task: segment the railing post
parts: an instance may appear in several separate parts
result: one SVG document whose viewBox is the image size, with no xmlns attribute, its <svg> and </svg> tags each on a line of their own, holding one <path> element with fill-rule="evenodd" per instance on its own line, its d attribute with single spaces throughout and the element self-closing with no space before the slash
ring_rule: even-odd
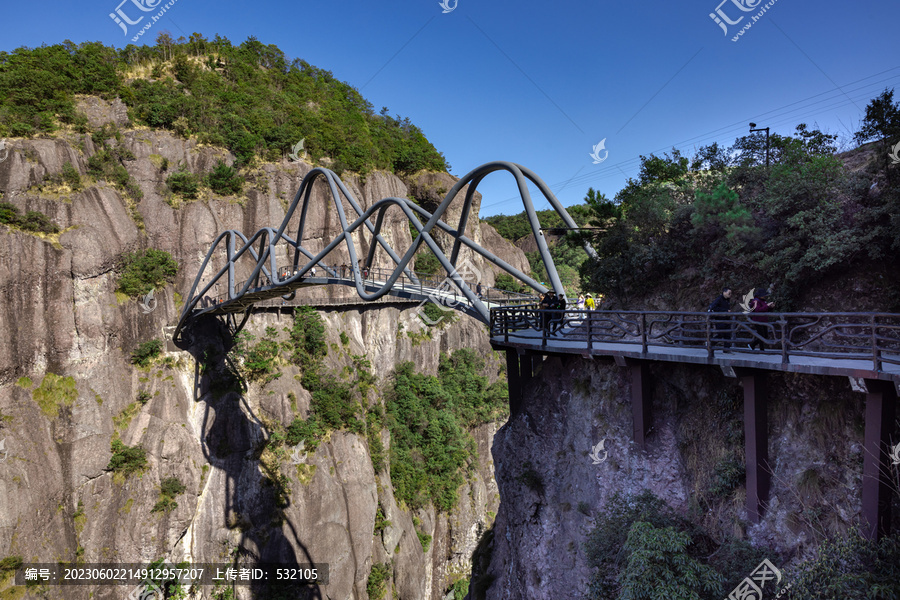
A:
<svg viewBox="0 0 900 600">
<path fill-rule="evenodd" d="M 587 344 L 589 352 L 592 352 L 593 347 L 592 344 L 592 331 L 593 311 L 587 310 L 587 328 L 588 344 Z"/>
<path fill-rule="evenodd" d="M 784 314 L 781 314 L 779 320 L 779 324 L 781 331 L 782 360 L 782 364 L 788 364 L 789 362 L 788 346 L 787 337 L 787 322 Z"/>
<path fill-rule="evenodd" d="M 872 314 L 870 318 L 871 335 L 871 339 L 873 355 L 873 364 L 875 372 L 881 372 L 883 368 L 876 330 L 876 315 Z"/>
<path fill-rule="evenodd" d="M 647 354 L 648 350 L 647 332 L 646 321 L 646 313 L 641 312 L 641 334 L 642 350 L 642 354 Z"/>
<path fill-rule="evenodd" d="M 705 335 L 708 354 L 709 359 L 714 357 L 714 351 L 712 341 L 712 324 L 709 311 L 705 315 Z"/>
</svg>

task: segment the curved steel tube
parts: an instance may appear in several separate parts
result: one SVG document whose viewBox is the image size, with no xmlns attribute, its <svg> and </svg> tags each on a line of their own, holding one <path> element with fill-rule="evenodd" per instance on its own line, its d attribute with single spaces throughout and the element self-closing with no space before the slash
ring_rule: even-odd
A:
<svg viewBox="0 0 900 600">
<path fill-rule="evenodd" d="M 416 281 L 416 275 L 407 267 L 423 242 L 435 256 L 454 284 L 469 301 L 486 324 L 490 319 L 489 310 L 463 280 L 456 268 L 461 247 L 465 246 L 535 290 L 545 292 L 547 288 L 477 244 L 465 235 L 477 186 L 489 173 L 504 170 L 513 175 L 552 287 L 559 294 L 565 293 L 543 235 L 528 188 L 528 180 L 534 184 L 568 227 L 578 227 L 547 186 L 533 171 L 511 162 L 497 161 L 479 166 L 457 181 L 433 213 L 404 198 L 388 197 L 373 204 L 368 210 L 364 210 L 336 174 L 326 168 L 314 168 L 305 176 L 278 229 L 263 227 L 249 239 L 237 230 L 226 230 L 215 239 L 202 263 L 190 291 L 172 339 L 178 342 L 197 305 L 211 288 L 227 273 L 229 301 L 239 299 L 264 275 L 273 285 L 288 285 L 298 282 L 330 252 L 342 242 L 346 244 L 357 293 L 364 300 L 376 300 L 389 293 L 402 274 Z M 315 255 L 301 245 L 314 183 L 320 176 L 326 180 L 340 222 L 341 232 L 321 251 Z M 363 226 L 371 233 L 373 242 L 366 254 L 364 268 L 371 268 L 377 246 L 383 248 L 397 266 L 381 288 L 371 293 L 367 292 L 360 271 L 360 261 L 352 234 Z M 391 206 L 397 206 L 419 233 L 401 259 L 380 234 L 385 213 Z M 198 293 L 197 288 L 214 253 L 224 240 L 227 262 Z M 255 267 L 240 290 L 235 290 L 235 262 L 247 253 L 256 261 Z M 441 219 L 456 196 L 469 184 L 456 230 Z M 293 268 L 285 279 L 280 278 L 276 262 L 277 246 L 282 240 L 289 251 L 293 250 Z M 436 228 L 451 236 L 454 241 L 449 258 L 443 253 L 431 233 Z M 299 204 L 300 213 L 296 239 L 284 234 Z M 341 199 L 343 195 L 358 217 L 349 223 Z M 584 249 L 592 257 L 597 257 L 593 249 L 587 242 Z M 238 237 L 243 243 L 239 250 L 234 250 Z M 305 257 L 307 263 L 300 267 L 301 254 Z M 259 239 L 259 251 L 252 246 Z M 374 214 L 376 218 L 374 224 L 369 220 Z"/>
</svg>

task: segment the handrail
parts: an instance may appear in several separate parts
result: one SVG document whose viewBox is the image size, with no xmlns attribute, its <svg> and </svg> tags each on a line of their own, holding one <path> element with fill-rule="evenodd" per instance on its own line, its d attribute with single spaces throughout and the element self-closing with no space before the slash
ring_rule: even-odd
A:
<svg viewBox="0 0 900 600">
<path fill-rule="evenodd" d="M 724 313 L 661 311 L 556 310 L 532 307 L 500 307 L 491 309 L 491 337 L 507 343 L 531 344 L 544 348 L 557 344 L 583 343 L 586 350 L 595 351 L 598 344 L 627 344 L 640 347 L 640 354 L 647 354 L 649 346 L 656 348 L 703 348 L 711 359 L 717 350 L 739 349 L 743 352 L 771 353 L 769 349 L 778 351 L 782 364 L 789 364 L 792 357 L 814 357 L 830 359 L 866 359 L 871 361 L 875 372 L 882 372 L 885 364 L 900 365 L 900 314 L 860 312 L 802 313 Z M 751 345 L 761 347 L 758 351 L 743 347 Z"/>
</svg>

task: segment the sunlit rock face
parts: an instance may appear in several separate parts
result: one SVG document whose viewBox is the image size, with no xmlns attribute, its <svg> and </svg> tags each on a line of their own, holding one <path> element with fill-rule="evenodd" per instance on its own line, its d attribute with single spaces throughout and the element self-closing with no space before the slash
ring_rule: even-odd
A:
<svg viewBox="0 0 900 600">
<path fill-rule="evenodd" d="M 203 257 L 219 232 L 236 228 L 249 237 L 261 227 L 280 225 L 304 175 L 314 167 L 305 163 L 262 164 L 251 173 L 240 197 L 218 197 L 207 192 L 187 202 L 171 195 L 165 179 L 180 168 L 204 175 L 220 160 L 233 160 L 226 152 L 162 132 L 128 128 L 122 107 L 92 98 L 81 105 L 94 125 L 114 121 L 121 126 L 120 139 L 106 142 L 127 151 L 123 164 L 144 195 L 137 203 L 111 184 L 88 177 L 87 161 L 98 149 L 89 135 L 65 135 L 49 140 L 8 140 L 12 152 L 0 165 L 1 198 L 24 212 L 41 211 L 60 227 L 61 234 L 42 237 L 0 226 L 0 437 L 9 456 L 0 463 L 0 557 L 21 556 L 24 560 L 138 563 L 156 560 L 227 563 L 260 560 L 329 563 L 331 583 L 320 590 L 325 598 L 366 598 L 367 578 L 374 563 L 392 563 L 390 582 L 395 598 L 443 598 L 450 584 L 470 572 L 470 556 L 483 530 L 490 526 L 499 502 L 489 448 L 499 423 L 483 425 L 472 432 L 480 454 L 452 511 L 408 510 L 394 499 L 389 468 L 375 473 L 366 436 L 338 431 L 300 461 L 281 459 L 276 470 L 261 456 L 273 422 L 285 425 L 308 410 L 310 395 L 298 382 L 299 368 L 284 362 L 281 377 L 265 385 L 253 383 L 238 393 L 217 386 L 227 364 L 202 364 L 205 350 L 223 348 L 223 333 L 214 326 L 198 330 L 189 353 L 171 348 L 147 370 L 132 365 L 131 355 L 140 343 L 165 336 L 164 328 L 175 324 Z M 366 355 L 378 382 L 368 401 L 382 404 L 392 371 L 399 362 L 413 361 L 419 371 L 436 374 L 439 353 L 472 347 L 488 360 L 492 379 L 502 377 L 483 324 L 462 315 L 443 327 L 426 328 L 409 303 L 378 306 L 334 306 L 321 311 L 326 326 L 327 366 L 338 370 L 352 363 L 351 355 Z M 148 248 L 167 250 L 180 264 L 175 284 L 155 291 L 155 308 L 148 312 L 135 300 L 116 295 L 117 269 L 123 253 Z M 324 186 L 317 186 L 308 217 L 305 243 L 315 252 L 340 232 L 337 211 Z M 409 197 L 408 185 L 390 173 L 370 173 L 364 180 L 346 176 L 345 183 L 364 208 L 386 196 Z M 146 467 L 139 473 L 124 478 L 108 471 L 112 439 L 146 450 Z M 273 326 L 283 341 L 292 322 L 289 312 L 274 306 L 252 317 L 246 330 L 260 339 Z M 473 220 L 474 237 L 518 267 L 528 269 L 525 255 Z M 406 218 L 397 210 L 389 212 L 381 234 L 401 256 L 412 240 Z M 121 589 L 86 587 L 49 588 L 52 598 L 119 598 Z M 175 477 L 186 487 L 170 510 L 153 510 L 162 499 L 161 481 Z M 68 162 L 82 175 L 82 190 L 49 180 Z M 354 288 L 302 289 L 299 296 L 351 298 Z M 349 259 L 341 246 L 327 260 L 337 265 Z M 376 532 L 375 521 L 379 504 L 389 525 Z M 489 284 L 494 276 L 484 262 L 473 257 Z M 425 553 L 416 531 L 433 536 Z M 388 267 L 391 259 L 379 251 L 375 264 Z M 364 255 L 368 241 L 358 235 L 358 250 Z M 250 263 L 238 266 L 238 277 L 249 272 Z M 250 590 L 238 588 L 240 598 L 250 598 Z M 208 598 L 213 590 L 205 587 L 198 597 Z"/>
</svg>

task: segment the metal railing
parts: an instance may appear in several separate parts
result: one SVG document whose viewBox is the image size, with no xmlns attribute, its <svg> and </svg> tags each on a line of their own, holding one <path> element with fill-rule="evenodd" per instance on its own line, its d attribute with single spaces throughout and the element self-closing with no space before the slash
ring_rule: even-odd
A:
<svg viewBox="0 0 900 600">
<path fill-rule="evenodd" d="M 816 357 L 830 359 L 871 359 L 875 371 L 882 371 L 884 363 L 900 366 L 900 315 L 888 313 L 734 313 L 580 310 L 553 310 L 527 306 L 495 308 L 491 310 L 490 328 L 492 339 L 502 338 L 505 343 L 549 345 L 574 342 L 583 345 L 589 351 L 595 350 L 595 345 L 617 343 L 639 345 L 642 353 L 647 353 L 649 347 L 705 349 L 711 359 L 716 350 L 736 350 L 766 354 L 779 353 L 783 364 L 789 363 L 792 356 Z"/>
<path fill-rule="evenodd" d="M 414 279 L 404 273 L 400 275 L 391 288 L 395 292 L 400 291 L 430 298 L 434 301 L 451 307 L 461 304 L 470 304 L 468 300 L 448 277 L 439 279 L 430 274 L 412 272 Z M 323 285 L 329 283 L 355 286 L 354 269 L 347 265 L 323 265 L 319 264 L 309 271 L 307 277 L 302 281 L 326 279 L 324 283 L 315 282 L 311 285 Z M 509 291 L 483 285 L 480 300 L 488 304 L 511 305 L 535 303 L 536 298 L 531 295 Z M 381 285 L 395 272 L 391 269 L 379 268 L 364 268 L 359 269 L 364 285 Z M 202 298 L 198 305 L 200 309 L 207 308 L 228 302 L 229 294 L 225 292 L 216 296 Z M 245 293 L 259 292 L 272 288 L 273 282 L 261 272 L 252 286 Z M 290 266 L 277 268 L 278 278 L 283 280 L 299 272 Z M 477 288 L 478 280 L 468 279 L 463 276 L 463 280 L 474 292 Z M 235 289 L 242 289 L 247 283 L 247 279 L 235 284 Z M 316 298 L 307 298 L 305 304 L 316 305 Z M 328 298 L 322 298 L 322 304 L 335 304 Z"/>
</svg>

